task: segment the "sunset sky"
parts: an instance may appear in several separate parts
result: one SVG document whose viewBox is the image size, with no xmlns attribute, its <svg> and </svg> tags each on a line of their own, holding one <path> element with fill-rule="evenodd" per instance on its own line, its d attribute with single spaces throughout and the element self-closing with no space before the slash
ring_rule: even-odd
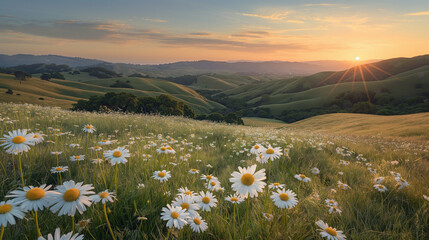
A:
<svg viewBox="0 0 429 240">
<path fill-rule="evenodd" d="M 157 0 L 153 1 L 137 0 L 41 0 L 37 1 L 19 0 L 8 1 L 0 0 L 0 53 L 7 54 L 25 53 L 30 54 L 52 54 L 100 59 L 108 61 L 134 63 L 162 63 L 189 60 L 211 60 L 234 61 L 238 60 L 261 61 L 279 60 L 290 61 L 327 60 L 351 60 L 358 56 L 363 60 L 415 56 L 429 53 L 429 0 L 369 0 L 319 1 L 287 0 L 278 1 L 244 0 Z"/>
</svg>

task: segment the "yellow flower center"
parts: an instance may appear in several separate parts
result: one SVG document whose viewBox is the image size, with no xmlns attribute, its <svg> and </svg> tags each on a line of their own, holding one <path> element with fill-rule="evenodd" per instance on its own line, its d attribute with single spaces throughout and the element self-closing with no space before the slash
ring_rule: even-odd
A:
<svg viewBox="0 0 429 240">
<path fill-rule="evenodd" d="M 274 154 L 274 149 L 270 149 L 272 148 L 266 150 L 267 155 L 268 154 Z"/>
<path fill-rule="evenodd" d="M 99 146 L 95 146 L 94 149 L 99 149 L 100 147 Z"/>
<path fill-rule="evenodd" d="M 406 182 L 404 179 L 400 178 L 400 181 L 404 183 Z"/>
<path fill-rule="evenodd" d="M 210 198 L 208 197 L 203 197 L 202 201 L 203 203 L 208 204 L 210 202 Z"/>
<path fill-rule="evenodd" d="M 24 142 L 25 142 L 26 138 L 25 140 L 25 137 L 21 136 L 17 136 L 13 138 L 12 141 L 12 142 L 16 144 L 20 144 Z"/>
<path fill-rule="evenodd" d="M 329 234 L 333 236 L 337 236 L 337 234 L 336 230 L 332 229 L 334 228 L 329 227 L 324 230 Z"/>
<path fill-rule="evenodd" d="M 166 151 L 168 149 L 164 147 L 161 147 L 160 150 L 162 151 Z"/>
<path fill-rule="evenodd" d="M 9 212 L 10 210 L 11 212 L 12 206 L 13 205 L 6 204 L 2 204 L 4 205 L 0 205 L 0 214 L 4 214 Z"/>
<path fill-rule="evenodd" d="M 232 196 L 231 201 L 236 202 L 239 200 L 237 197 L 233 197 Z"/>
<path fill-rule="evenodd" d="M 179 218 L 179 213 L 175 212 L 172 212 L 171 215 L 171 217 L 175 219 Z"/>
<path fill-rule="evenodd" d="M 271 217 L 270 214 L 266 213 L 268 214 L 265 214 L 266 219 L 267 218 L 270 218 Z"/>
<path fill-rule="evenodd" d="M 78 156 L 75 156 L 75 159 L 80 159 L 82 157 Z"/>
<path fill-rule="evenodd" d="M 161 178 L 165 177 L 166 174 L 163 172 L 159 172 L 158 175 L 158 177 L 162 177 Z"/>
<path fill-rule="evenodd" d="M 254 149 L 259 149 L 259 147 L 260 146 L 256 145 L 255 144 Z"/>
<path fill-rule="evenodd" d="M 29 190 L 28 190 L 25 196 L 26 196 L 27 199 L 34 201 L 34 200 L 38 200 L 44 197 L 45 195 L 45 191 L 43 189 L 39 188 L 33 188 Z"/>
<path fill-rule="evenodd" d="M 272 185 L 276 186 L 280 186 L 280 183 L 275 183 Z"/>
<path fill-rule="evenodd" d="M 103 199 L 109 196 L 109 193 L 107 192 L 103 192 L 99 193 L 100 198 L 104 198 Z"/>
<path fill-rule="evenodd" d="M 192 192 L 190 191 L 185 191 L 184 194 L 188 195 L 192 195 Z"/>
<path fill-rule="evenodd" d="M 75 201 L 79 198 L 80 194 L 80 191 L 78 189 L 74 188 L 71 188 L 69 189 L 65 192 L 63 197 L 65 201 L 70 202 Z"/>
<path fill-rule="evenodd" d="M 378 188 L 383 189 L 383 186 L 381 185 L 379 185 Z"/>
<path fill-rule="evenodd" d="M 172 150 L 172 148 L 171 147 L 167 147 L 168 150 Z"/>
<path fill-rule="evenodd" d="M 86 129 L 92 129 L 92 126 L 90 125 L 86 125 Z"/>
<path fill-rule="evenodd" d="M 64 169 L 62 167 L 58 167 L 57 166 L 56 171 L 62 171 Z"/>
<path fill-rule="evenodd" d="M 196 172 L 198 170 L 194 169 L 190 169 L 193 171 L 191 172 Z"/>
<path fill-rule="evenodd" d="M 194 218 L 193 221 L 195 224 L 200 225 L 201 224 L 201 220 L 197 218 Z"/>
<path fill-rule="evenodd" d="M 212 176 L 210 175 L 206 175 L 206 179 L 207 179 L 211 180 L 212 178 Z"/>
<path fill-rule="evenodd" d="M 243 184 L 247 186 L 249 186 L 253 184 L 255 180 L 253 175 L 249 173 L 244 174 L 241 178 L 242 185 Z"/>
<path fill-rule="evenodd" d="M 216 184 L 217 183 L 213 181 L 209 184 L 212 186 L 215 186 Z"/>
<path fill-rule="evenodd" d="M 113 154 L 113 156 L 117 158 L 122 156 L 122 153 L 119 151 L 114 151 Z"/>
<path fill-rule="evenodd" d="M 288 201 L 289 199 L 289 198 L 288 194 L 284 193 L 281 193 L 279 196 L 282 201 Z"/>
<path fill-rule="evenodd" d="M 39 138 L 40 137 L 36 134 L 35 133 L 33 137 L 35 138 Z"/>
<path fill-rule="evenodd" d="M 300 178 L 305 179 L 306 177 L 306 176 L 302 174 L 301 173 Z"/>
<path fill-rule="evenodd" d="M 181 205 L 182 209 L 187 209 L 188 210 L 190 206 L 189 205 L 188 203 L 182 203 Z"/>
</svg>

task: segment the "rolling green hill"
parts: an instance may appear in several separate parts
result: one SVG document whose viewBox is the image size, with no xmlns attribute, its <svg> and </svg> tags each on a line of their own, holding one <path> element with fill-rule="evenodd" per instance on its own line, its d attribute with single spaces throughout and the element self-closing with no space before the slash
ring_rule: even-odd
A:
<svg viewBox="0 0 429 240">
<path fill-rule="evenodd" d="M 32 78 L 26 81 L 21 81 L 15 80 L 13 75 L 4 74 L 0 74 L 0 101 L 6 102 L 30 103 L 51 106 L 59 106 L 65 108 L 69 108 L 76 100 L 86 99 L 93 95 L 101 95 L 107 92 L 127 92 L 135 94 L 137 96 L 156 96 L 162 94 L 168 94 L 179 100 L 188 104 L 198 113 L 208 113 L 215 109 L 222 109 L 222 105 L 206 99 L 193 90 L 182 85 L 158 79 L 134 78 L 122 77 L 124 78 L 96 79 L 88 80 L 84 82 L 54 79 L 47 81 L 41 80 L 38 78 Z M 124 81 L 129 81 L 135 89 L 121 88 L 113 88 L 109 87 L 117 80 Z M 13 95 L 5 93 L 8 88 L 14 91 Z"/>
</svg>

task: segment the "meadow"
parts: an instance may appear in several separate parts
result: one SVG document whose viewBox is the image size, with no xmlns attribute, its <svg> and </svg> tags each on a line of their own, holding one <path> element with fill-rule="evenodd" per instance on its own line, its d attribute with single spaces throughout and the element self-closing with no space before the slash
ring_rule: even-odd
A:
<svg viewBox="0 0 429 240">
<path fill-rule="evenodd" d="M 37 239 L 38 235 L 46 236 L 59 228 L 62 233 L 75 232 L 87 239 L 322 239 L 322 235 L 336 239 L 429 239 L 429 182 L 428 141 L 424 138 L 409 142 L 405 137 L 407 122 L 390 123 L 392 128 L 401 127 L 401 136 L 384 137 L 389 131 L 380 132 L 376 139 L 368 134 L 357 138 L 351 132 L 319 131 L 297 125 L 289 128 L 280 123 L 263 127 L 262 119 L 249 119 L 253 126 L 241 126 L 221 124 L 175 117 L 122 114 L 104 114 L 72 112 L 56 108 L 1 103 L 0 108 L 0 130 L 2 136 L 13 130 L 26 129 L 44 140 L 30 147 L 30 151 L 17 154 L 9 154 L 4 146 L 0 152 L 0 225 L 9 211 L 3 202 L 9 200 L 12 191 L 22 190 L 23 185 L 38 187 L 44 184 L 52 185 L 49 203 L 53 202 L 63 189 L 62 184 L 72 179 L 75 183 L 92 184 L 95 198 L 91 198 L 81 215 L 76 211 L 73 217 L 66 215 L 59 216 L 52 204 L 36 212 L 28 210 L 22 218 L 16 217 L 16 224 L 7 224 L 2 230 L 3 239 Z M 237 189 L 231 181 L 239 170 L 253 166 L 266 177 L 248 182 L 243 174 L 239 176 L 244 187 L 259 183 L 255 188 L 259 195 L 245 197 L 234 194 L 243 190 Z M 164 207 L 186 197 L 191 191 L 194 197 L 190 198 L 190 204 L 202 207 L 193 214 L 194 218 L 170 228 L 160 215 L 164 212 L 170 219 L 177 220 L 188 214 L 183 204 L 174 209 L 179 217 Z M 274 188 L 289 190 L 287 199 L 278 194 L 276 200 L 289 204 L 282 209 L 270 198 L 279 192 Z M 113 165 L 118 146 L 130 151 L 121 150 L 127 161 Z M 217 201 L 216 206 L 210 206 L 208 212 L 203 196 L 212 194 Z M 335 125 L 360 124 L 357 118 L 348 117 Z M 208 227 L 202 232 L 196 232 L 189 226 L 203 227 L 205 222 Z M 54 173 L 59 166 L 68 166 L 68 172 Z M 315 223 L 320 220 L 329 225 L 322 228 Z M 417 129 L 411 128 L 408 135 L 412 136 Z M 105 189 L 113 200 L 106 199 Z M 427 132 L 427 127 L 422 127 L 421 131 Z M 164 169 L 170 174 L 160 174 Z M 18 210 L 19 204 L 11 203 Z M 316 129 L 324 129 L 322 124 Z M 96 130 L 89 134 L 88 129 Z"/>
</svg>

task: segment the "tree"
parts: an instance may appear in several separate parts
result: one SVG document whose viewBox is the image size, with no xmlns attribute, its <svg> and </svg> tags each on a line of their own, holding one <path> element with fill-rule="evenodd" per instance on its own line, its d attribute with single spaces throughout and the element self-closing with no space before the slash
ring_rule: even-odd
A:
<svg viewBox="0 0 429 240">
<path fill-rule="evenodd" d="M 49 81 L 51 79 L 51 75 L 46 73 L 45 73 L 41 75 L 40 78 L 40 79 Z"/>
<path fill-rule="evenodd" d="M 9 94 L 13 95 L 13 90 L 12 89 L 8 89 L 6 92 L 6 94 Z"/>
<path fill-rule="evenodd" d="M 16 71 L 14 72 L 15 78 L 16 79 L 22 81 L 24 81 L 31 77 L 31 75 L 26 72 L 22 71 Z"/>
<path fill-rule="evenodd" d="M 357 113 L 374 114 L 376 111 L 376 106 L 373 104 L 369 102 L 359 102 L 353 105 L 352 113 Z"/>
<path fill-rule="evenodd" d="M 217 112 L 213 112 L 215 113 L 211 113 L 207 116 L 207 120 L 213 121 L 216 122 L 222 122 L 224 120 L 224 116 L 221 114 Z"/>
</svg>

